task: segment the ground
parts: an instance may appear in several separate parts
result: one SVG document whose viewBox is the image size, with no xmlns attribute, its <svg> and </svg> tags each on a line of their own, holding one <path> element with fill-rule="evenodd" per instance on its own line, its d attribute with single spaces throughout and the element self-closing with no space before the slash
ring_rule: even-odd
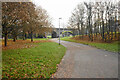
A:
<svg viewBox="0 0 120 80">
<path fill-rule="evenodd" d="M 65 53 L 66 49 L 64 46 L 60 45 L 58 45 L 58 43 L 53 42 L 46 40 L 48 41 L 40 41 L 42 40 L 31 42 L 27 40 L 25 41 L 21 40 L 17 40 L 19 41 L 11 43 L 10 42 L 9 40 L 9 46 L 5 48 L 3 46 L 2 57 L 2 78 L 49 78 L 53 75 L 52 74 L 56 72 L 57 66 L 60 62 Z M 10 45 L 12 46 L 14 47 L 10 47 Z M 18 45 L 19 47 L 16 46 Z"/>
<path fill-rule="evenodd" d="M 85 45 L 78 43 L 63 41 L 61 41 L 61 44 L 65 46 L 66 48 L 67 46 L 67 51 L 59 66 L 58 65 L 58 69 L 57 71 L 54 75 L 53 77 L 56 78 L 118 78 L 118 54 L 116 53 L 103 50 L 95 48 L 96 47 L 90 47 L 92 46 Z M 58 42 L 58 40 L 57 39 L 53 39 L 53 41 Z"/>
<path fill-rule="evenodd" d="M 8 41 L 8 47 L 5 48 L 3 45 L 3 53 L 2 57 L 3 67 L 3 78 L 51 78 L 49 77 L 56 78 L 117 78 L 118 76 L 118 55 L 115 51 L 111 52 L 100 49 L 79 43 L 75 43 L 74 41 L 70 42 L 66 41 L 61 41 L 61 45 L 58 45 L 58 39 L 44 40 L 39 40 L 38 42 L 37 38 L 34 42 L 30 42 L 30 40 L 26 41 L 20 40 L 19 39 L 16 43 L 11 41 Z M 67 51 L 65 55 L 65 53 L 67 47 Z M 9 47 L 12 46 L 14 47 Z M 61 60 L 62 58 L 62 62 Z M 56 71 L 57 69 L 57 73 Z"/>
<path fill-rule="evenodd" d="M 114 41 L 107 43 L 108 42 L 98 41 L 94 41 L 92 42 L 88 40 L 82 40 L 78 37 L 63 37 L 65 38 L 61 38 L 61 40 L 73 42 L 79 43 L 92 46 L 98 48 L 102 49 L 113 52 L 120 52 L 119 46 L 120 42 L 120 41 Z"/>
</svg>

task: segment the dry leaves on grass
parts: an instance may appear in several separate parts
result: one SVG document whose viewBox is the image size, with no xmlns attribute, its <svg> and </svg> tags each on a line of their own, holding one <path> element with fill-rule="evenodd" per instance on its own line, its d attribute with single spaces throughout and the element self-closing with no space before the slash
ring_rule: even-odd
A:
<svg viewBox="0 0 120 80">
<path fill-rule="evenodd" d="M 103 41 L 101 35 L 99 34 L 98 33 L 97 38 L 94 34 L 93 37 L 93 41 L 91 42 L 95 43 L 93 42 L 98 43 L 111 43 L 116 41 L 118 40 L 113 39 L 115 40 L 109 40 Z M 90 38 L 89 40 L 89 36 L 85 35 L 84 35 L 82 39 L 82 36 L 71 37 L 73 38 L 70 39 L 77 40 L 78 42 L 82 42 L 87 43 L 85 42 L 90 43 L 91 43 Z M 113 38 L 114 38 L 114 37 L 113 36 Z"/>
<path fill-rule="evenodd" d="M 31 42 L 30 40 L 18 40 L 15 42 L 14 42 L 11 40 L 10 40 L 6 43 L 8 43 L 7 47 L 4 46 L 4 41 L 2 41 L 2 50 L 14 49 L 27 48 L 34 47 L 38 45 L 32 44 L 30 43 L 39 43 L 48 42 L 52 42 L 49 40 L 43 40 L 35 41 Z"/>
</svg>

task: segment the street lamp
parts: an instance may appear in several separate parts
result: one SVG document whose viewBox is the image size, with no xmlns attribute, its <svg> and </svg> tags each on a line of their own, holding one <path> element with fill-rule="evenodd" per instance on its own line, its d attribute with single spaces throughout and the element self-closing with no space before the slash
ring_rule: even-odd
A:
<svg viewBox="0 0 120 80">
<path fill-rule="evenodd" d="M 60 44 L 60 19 L 61 19 L 63 18 L 59 18 L 59 46 Z"/>
<path fill-rule="evenodd" d="M 63 24 L 63 38 L 64 36 L 64 22 Z"/>
</svg>

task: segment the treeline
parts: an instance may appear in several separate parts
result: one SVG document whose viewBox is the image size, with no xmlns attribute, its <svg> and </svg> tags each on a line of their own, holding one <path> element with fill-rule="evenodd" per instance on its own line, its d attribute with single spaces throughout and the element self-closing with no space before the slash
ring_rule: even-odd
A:
<svg viewBox="0 0 120 80">
<path fill-rule="evenodd" d="M 100 2 L 85 2 L 78 4 L 76 8 L 73 11 L 68 23 L 68 27 L 71 28 L 77 29 L 81 39 L 82 39 L 87 35 L 89 40 L 92 41 L 93 41 L 98 38 L 100 39 L 98 40 L 107 41 L 116 40 L 120 39 L 120 33 L 119 35 L 120 29 L 120 9 L 119 11 L 120 7 L 120 2 L 114 2 L 114 3 L 109 1 L 107 2 L 104 1 Z"/>
<path fill-rule="evenodd" d="M 16 41 L 18 35 L 21 34 L 24 41 L 26 38 L 25 39 L 26 34 L 29 34 L 32 42 L 33 40 L 33 34 L 46 34 L 43 32 L 51 32 L 52 26 L 53 26 L 51 22 L 51 19 L 48 14 L 46 10 L 40 7 L 36 7 L 32 2 L 3 2 L 2 5 L 2 32 L 4 39 L 4 43 L 6 47 L 7 45 L 7 43 L 8 35 L 12 37 L 14 42 Z"/>
</svg>

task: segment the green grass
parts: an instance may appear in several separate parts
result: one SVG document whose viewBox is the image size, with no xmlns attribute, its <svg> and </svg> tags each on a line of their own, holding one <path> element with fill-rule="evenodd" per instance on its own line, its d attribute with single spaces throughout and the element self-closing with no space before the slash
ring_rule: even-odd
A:
<svg viewBox="0 0 120 80">
<path fill-rule="evenodd" d="M 50 37 L 48 38 L 33 38 L 33 41 L 40 40 L 45 40 L 52 39 Z M 19 40 L 24 40 L 22 39 L 16 39 Z M 14 40 L 12 39 L 7 39 L 10 40 Z M 32 39 L 28 39 L 26 40 L 30 40 Z"/>
<path fill-rule="evenodd" d="M 44 40 L 48 40 L 50 38 L 34 38 L 33 41 Z M 26 40 L 30 40 L 32 39 L 28 39 Z"/>
<path fill-rule="evenodd" d="M 59 39 L 64 40 L 70 40 L 72 39 L 69 39 L 73 37 L 63 37 Z"/>
<path fill-rule="evenodd" d="M 52 36 L 47 36 L 47 38 L 52 38 Z"/>
<path fill-rule="evenodd" d="M 119 50 L 119 46 L 120 42 L 118 41 L 111 43 L 100 43 L 90 42 L 80 41 L 72 39 L 69 37 L 64 37 L 66 38 L 62 38 L 61 40 L 73 42 L 80 43 L 92 46 L 98 48 L 102 49 L 113 52 L 120 52 L 120 51 L 117 50 Z"/>
<path fill-rule="evenodd" d="M 101 49 L 107 50 L 113 52 L 118 52 L 118 42 L 114 42 L 112 43 L 89 43 L 87 44 Z"/>
<path fill-rule="evenodd" d="M 10 78 L 8 77 L 15 78 L 42 78 L 40 77 L 45 78 L 50 78 L 51 75 L 56 72 L 57 63 L 58 64 L 59 64 L 61 60 L 65 53 L 66 49 L 64 46 L 60 45 L 58 45 L 58 43 L 51 42 L 48 42 L 44 43 L 33 43 L 38 46 L 36 46 L 36 47 L 20 49 L 12 50 L 7 50 L 2 52 L 2 56 L 3 70 L 2 68 L 3 74 L 3 78 Z"/>
</svg>

